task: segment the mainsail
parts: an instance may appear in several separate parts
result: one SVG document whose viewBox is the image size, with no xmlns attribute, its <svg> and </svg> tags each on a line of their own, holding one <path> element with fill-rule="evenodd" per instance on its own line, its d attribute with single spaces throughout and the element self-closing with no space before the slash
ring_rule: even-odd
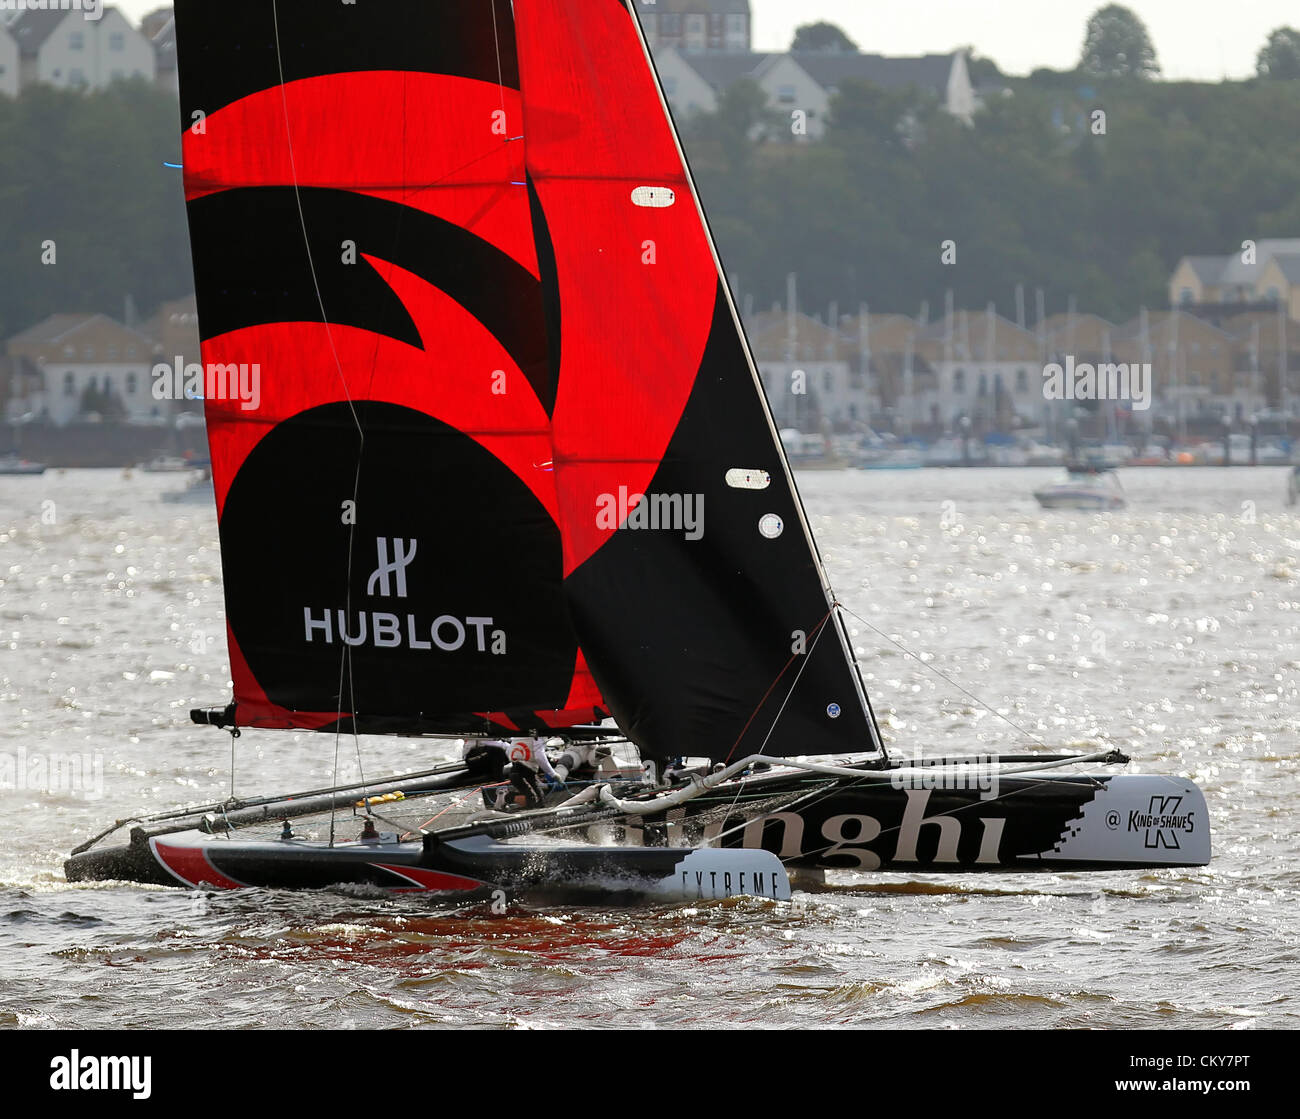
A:
<svg viewBox="0 0 1300 1119">
<path fill-rule="evenodd" d="M 565 607 L 548 415 L 554 395 L 519 132 L 520 101 L 509 0 L 396 0 L 358 5 L 301 0 L 177 4 L 186 190 L 204 361 L 209 370 L 246 366 L 258 391 L 233 400 L 209 393 L 206 405 L 219 517 L 237 723 L 272 727 L 349 725 L 374 732 L 469 731 L 490 725 L 541 727 L 591 721 L 604 715 Z"/>
<path fill-rule="evenodd" d="M 413 733 L 556 728 L 613 716 L 648 757 L 867 752 L 878 746 L 869 708 L 633 10 L 625 0 L 399 0 L 353 5 L 304 0 L 179 1 L 176 12 L 187 191 L 226 595 L 237 724 Z M 256 393 L 221 393 L 234 370 Z"/>
</svg>

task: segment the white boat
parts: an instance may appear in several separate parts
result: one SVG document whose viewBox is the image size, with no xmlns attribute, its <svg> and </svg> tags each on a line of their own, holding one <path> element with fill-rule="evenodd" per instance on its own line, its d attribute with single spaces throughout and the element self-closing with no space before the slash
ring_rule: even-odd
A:
<svg viewBox="0 0 1300 1119">
<path fill-rule="evenodd" d="M 193 470 L 193 463 L 179 456 L 166 454 L 158 454 L 145 463 L 140 463 L 138 468 L 144 472 L 153 473 L 179 473 Z"/>
<path fill-rule="evenodd" d="M 926 465 L 924 453 L 917 448 L 894 446 L 882 450 L 878 453 L 868 453 L 863 455 L 859 463 L 860 469 L 871 470 L 904 470 L 919 469 Z"/>
<path fill-rule="evenodd" d="M 1129 445 L 1121 443 L 1108 443 L 1102 445 L 1098 450 L 1097 456 L 1099 464 L 1112 469 L 1124 466 L 1133 455 L 1133 450 Z"/>
<path fill-rule="evenodd" d="M 923 454 L 924 465 L 936 467 L 951 467 L 969 465 L 985 465 L 987 461 L 987 452 L 985 444 L 972 438 L 964 448 L 962 438 L 954 436 L 945 436 L 927 448 Z"/>
<path fill-rule="evenodd" d="M 1067 480 L 1034 491 L 1034 495 L 1042 508 L 1049 509 L 1067 509 L 1087 511 L 1111 511 L 1125 507 L 1126 499 L 1117 474 L 1111 469 L 1094 465 L 1075 464 L 1067 467 Z"/>
<path fill-rule="evenodd" d="M 1025 464 L 1032 467 L 1049 466 L 1062 466 L 1065 460 L 1065 451 L 1058 447 L 1040 443 L 1034 440 L 1028 440 L 1023 447 L 1027 460 Z"/>
<path fill-rule="evenodd" d="M 1167 448 L 1158 443 L 1148 443 L 1134 452 L 1125 465 L 1132 466 L 1165 466 L 1170 464 L 1170 455 Z"/>
<path fill-rule="evenodd" d="M 780 430 L 780 438 L 788 457 L 795 462 L 825 458 L 828 451 L 826 436 L 816 433 L 806 433 L 794 428 Z"/>
<path fill-rule="evenodd" d="M 215 500 L 213 481 L 209 470 L 205 469 L 190 480 L 189 484 L 181 490 L 167 491 L 161 494 L 161 500 L 170 503 L 212 505 Z"/>
<path fill-rule="evenodd" d="M 1258 465 L 1265 466 L 1273 466 L 1290 464 L 1291 459 L 1290 453 L 1282 447 L 1275 443 L 1262 443 L 1257 443 L 1255 460 Z"/>
<path fill-rule="evenodd" d="M 47 468 L 45 464 L 27 461 L 15 455 L 8 455 L 0 458 L 0 475 L 43 475 Z"/>
</svg>

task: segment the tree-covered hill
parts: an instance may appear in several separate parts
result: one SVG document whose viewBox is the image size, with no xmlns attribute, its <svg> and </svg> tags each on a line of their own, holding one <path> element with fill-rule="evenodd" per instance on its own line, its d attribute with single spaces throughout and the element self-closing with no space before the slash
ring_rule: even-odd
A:
<svg viewBox="0 0 1300 1119">
<path fill-rule="evenodd" d="M 834 299 L 847 311 L 864 300 L 877 310 L 916 313 L 923 299 L 941 307 L 944 290 L 953 288 L 957 306 L 978 308 L 993 300 L 1010 312 L 1017 283 L 1046 289 L 1049 306 L 1058 309 L 1074 294 L 1080 307 L 1114 318 L 1127 318 L 1139 306 L 1165 303 L 1169 274 L 1183 255 L 1227 254 L 1247 239 L 1300 235 L 1300 81 L 1257 81 L 1217 84 L 1169 83 L 1042 72 L 991 97 L 969 128 L 923 97 L 846 84 L 833 105 L 828 135 L 822 143 L 795 143 L 788 121 L 766 115 L 755 87 L 742 85 L 727 93 L 717 114 L 690 122 L 686 141 L 726 264 L 759 307 L 783 297 L 787 272 L 799 273 L 801 304 L 824 308 Z M 955 242 L 955 263 L 941 263 L 945 241 Z M 763 128 L 764 142 L 748 141 Z"/>
<path fill-rule="evenodd" d="M 102 311 L 121 319 L 127 294 L 144 315 L 160 301 L 193 290 L 180 172 L 163 166 L 164 161 L 180 162 L 179 112 L 175 94 L 141 81 L 115 83 L 105 91 L 84 93 L 33 84 L 15 100 L 0 96 L 0 337 L 6 337 L 57 311 Z"/>
<path fill-rule="evenodd" d="M 980 308 L 990 301 L 1012 314 L 1015 287 L 1044 288 L 1052 311 L 1074 294 L 1079 307 L 1117 320 L 1165 302 L 1168 277 L 1181 256 L 1232 252 L 1243 240 L 1300 235 L 1300 80 L 1260 79 L 1240 83 L 1198 84 L 1041 72 L 992 94 L 969 128 L 917 93 L 847 83 L 834 103 L 828 134 L 822 142 L 797 142 L 787 117 L 771 115 L 757 86 L 743 83 L 727 93 L 717 114 L 686 123 L 683 133 L 727 268 L 760 308 L 784 297 L 787 273 L 798 272 L 802 306 L 897 311 L 914 314 L 925 299 L 936 314 L 949 287 L 959 307 Z M 120 83 L 103 92 L 81 93 L 34 85 L 15 100 L 0 97 L 0 333 L 4 338 L 56 311 L 100 310 L 120 318 L 127 294 L 143 317 L 160 301 L 193 290 L 179 171 L 163 166 L 179 160 L 179 122 L 175 94 L 140 83 Z M 944 242 L 955 245 L 955 263 L 943 264 Z"/>
</svg>

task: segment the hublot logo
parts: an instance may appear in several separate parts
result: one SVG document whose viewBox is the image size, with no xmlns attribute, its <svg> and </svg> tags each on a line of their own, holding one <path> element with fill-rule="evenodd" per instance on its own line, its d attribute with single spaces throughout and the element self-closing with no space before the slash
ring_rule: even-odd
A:
<svg viewBox="0 0 1300 1119">
<path fill-rule="evenodd" d="M 390 597 L 389 575 L 395 575 L 397 597 L 403 598 L 407 597 L 406 568 L 414 559 L 418 543 L 414 538 L 409 541 L 409 553 L 406 549 L 408 542 L 400 538 L 393 538 L 394 558 L 390 563 L 388 547 L 388 538 L 378 537 L 376 541 L 378 560 L 378 567 L 371 575 L 367 585 L 367 595 L 375 596 L 378 585 L 380 597 Z"/>
<path fill-rule="evenodd" d="M 493 628 L 494 618 L 487 616 L 439 615 L 429 622 L 410 612 L 404 616 L 382 611 L 359 611 L 354 616 L 343 609 L 322 609 L 318 615 L 310 606 L 303 606 L 304 641 L 312 644 L 319 638 L 326 645 L 334 644 L 336 638 L 349 646 L 369 645 L 375 648 L 400 648 L 420 652 L 436 649 L 445 652 L 456 652 L 469 645 L 473 651 L 503 655 L 507 649 L 507 636 L 503 629 Z M 377 537 L 376 542 L 377 565 L 367 581 L 367 596 L 408 598 L 407 570 L 417 554 L 417 539 Z"/>
</svg>

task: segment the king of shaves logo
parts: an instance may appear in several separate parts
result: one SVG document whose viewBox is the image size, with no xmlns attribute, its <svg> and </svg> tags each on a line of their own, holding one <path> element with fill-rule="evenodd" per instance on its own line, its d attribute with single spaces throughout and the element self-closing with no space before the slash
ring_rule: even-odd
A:
<svg viewBox="0 0 1300 1119">
<path fill-rule="evenodd" d="M 131 1091 L 133 1099 L 148 1099 L 151 1095 L 151 1056 L 98 1056 L 82 1053 L 77 1049 L 72 1049 L 69 1054 L 54 1057 L 51 1061 L 50 1089 L 57 1090 Z"/>
<path fill-rule="evenodd" d="M 1150 797 L 1148 812 L 1133 810 L 1129 812 L 1127 831 L 1131 832 L 1144 831 L 1144 847 L 1150 849 L 1162 848 L 1172 850 L 1180 850 L 1179 833 L 1192 834 L 1195 830 L 1194 811 L 1179 812 L 1183 799 L 1181 795 L 1154 795 Z"/>
</svg>

